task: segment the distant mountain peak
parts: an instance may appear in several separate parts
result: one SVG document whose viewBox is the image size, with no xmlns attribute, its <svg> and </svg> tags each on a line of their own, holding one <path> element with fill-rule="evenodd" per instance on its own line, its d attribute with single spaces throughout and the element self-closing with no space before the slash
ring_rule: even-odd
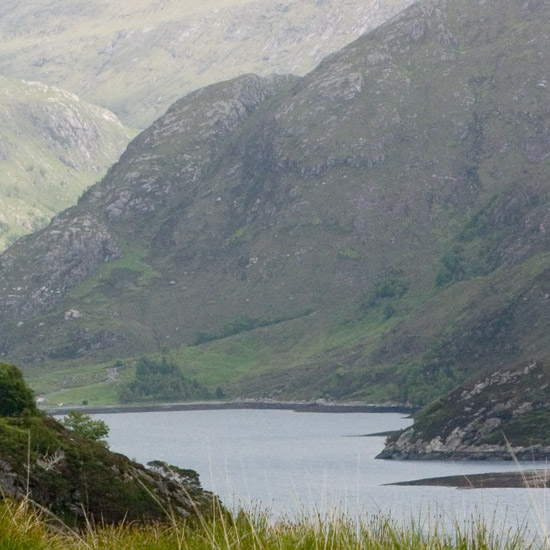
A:
<svg viewBox="0 0 550 550">
<path fill-rule="evenodd" d="M 3 248 L 18 237 L 47 224 L 52 215 L 73 204 L 84 189 L 102 177 L 110 165 L 116 161 L 135 132 L 124 126 L 112 112 L 80 100 L 76 95 L 42 83 L 22 81 L 0 77 L 0 117 L 2 121 L 0 140 L 0 164 L 2 168 L 0 179 L 0 247 Z"/>
</svg>

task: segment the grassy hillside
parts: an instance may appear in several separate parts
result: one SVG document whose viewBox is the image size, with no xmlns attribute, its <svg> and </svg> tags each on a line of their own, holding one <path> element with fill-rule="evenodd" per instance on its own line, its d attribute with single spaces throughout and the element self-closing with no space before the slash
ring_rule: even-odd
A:
<svg viewBox="0 0 550 550">
<path fill-rule="evenodd" d="M 11 2 L 0 9 L 0 75 L 39 81 L 69 90 L 93 103 L 107 107 L 132 127 L 146 127 L 172 103 L 189 91 L 249 72 L 261 74 L 280 73 L 306 74 L 324 57 L 347 44 L 364 32 L 375 27 L 410 4 L 413 0 L 369 1 L 315 0 L 292 0 L 283 4 L 275 0 L 210 0 L 199 3 L 191 0 L 131 1 L 69 0 L 60 5 L 40 0 L 31 6 L 22 1 Z"/>
<path fill-rule="evenodd" d="M 84 385 L 97 402 L 116 399 L 117 377 L 131 379 L 139 355 L 167 356 L 198 383 L 229 396 L 260 396 L 424 403 L 477 374 L 549 354 L 547 303 L 550 287 L 548 227 L 550 166 L 548 91 L 545 80 L 550 19 L 543 5 L 505 1 L 498 10 L 473 0 L 424 0 L 329 58 L 304 78 L 261 78 L 249 75 L 195 91 L 173 105 L 164 116 L 136 138 L 102 182 L 85 193 L 77 206 L 59 215 L 53 225 L 17 243 L 0 257 L 2 353 L 21 363 L 42 392 L 59 386 L 72 389 L 58 401 L 86 399 Z"/>
<path fill-rule="evenodd" d="M 45 226 L 54 214 L 72 205 L 87 187 L 101 179 L 110 165 L 116 161 L 135 132 L 123 126 L 115 116 L 108 111 L 86 103 L 70 93 L 35 82 L 27 82 L 0 77 L 0 118 L 2 125 L 0 132 L 0 250 L 22 235 Z"/>
</svg>

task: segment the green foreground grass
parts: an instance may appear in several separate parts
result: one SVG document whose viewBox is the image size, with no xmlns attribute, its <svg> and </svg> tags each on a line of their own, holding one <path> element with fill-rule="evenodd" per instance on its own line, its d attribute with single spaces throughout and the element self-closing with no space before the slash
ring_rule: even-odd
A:
<svg viewBox="0 0 550 550">
<path fill-rule="evenodd" d="M 140 525 L 126 524 L 115 526 L 89 526 L 79 533 L 60 525 L 44 511 L 37 510 L 27 501 L 16 503 L 4 500 L 0 505 L 0 550 L 7 550 L 179 550 L 193 549 L 278 550 L 356 549 L 373 550 L 407 549 L 416 550 L 521 550 L 547 548 L 544 543 L 525 540 L 520 532 L 500 532 L 479 520 L 457 526 L 449 532 L 436 523 L 429 527 L 413 522 L 402 524 L 383 516 L 374 516 L 360 521 L 347 518 L 336 514 L 330 517 L 306 517 L 295 520 L 283 520 L 273 523 L 266 512 L 214 513 L 211 519 L 196 519 L 183 522 L 173 520 L 163 524 Z"/>
</svg>

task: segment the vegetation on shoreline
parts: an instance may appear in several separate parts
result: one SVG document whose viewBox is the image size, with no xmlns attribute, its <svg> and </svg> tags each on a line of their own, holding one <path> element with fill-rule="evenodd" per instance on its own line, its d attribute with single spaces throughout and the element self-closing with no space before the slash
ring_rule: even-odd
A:
<svg viewBox="0 0 550 550">
<path fill-rule="evenodd" d="M 26 385 L 18 367 L 0 362 L 0 500 L 10 497 L 19 502 L 31 499 L 42 509 L 47 510 L 71 526 L 83 526 L 92 522 L 119 523 L 125 521 L 159 521 L 164 519 L 167 509 L 173 510 L 174 517 L 188 517 L 199 513 L 205 517 L 215 496 L 203 490 L 196 472 L 185 470 L 159 462 L 152 463 L 148 469 L 124 456 L 110 451 L 102 438 L 108 434 L 108 428 L 103 422 L 94 420 L 80 412 L 69 415 L 62 424 L 36 409 L 32 392 Z M 0 536 L 0 550 L 13 547 L 4 545 Z"/>
<path fill-rule="evenodd" d="M 161 361 L 156 361 L 143 357 L 138 360 L 134 379 L 124 383 L 118 387 L 118 398 L 121 403 L 155 402 L 170 401 L 182 401 L 194 399 L 208 398 L 209 394 L 194 380 L 187 378 L 175 364 L 167 361 L 164 356 Z"/>
<path fill-rule="evenodd" d="M 17 504 L 5 500 L 0 505 L 0 547 L 12 550 L 112 550 L 205 550 L 209 549 L 256 550 L 311 550 L 315 549 L 346 550 L 394 550 L 401 549 L 428 550 L 522 550 L 544 548 L 543 544 L 528 539 L 519 531 L 498 531 L 495 525 L 488 525 L 480 519 L 456 525 L 449 532 L 437 521 L 428 528 L 417 522 L 401 523 L 383 515 L 355 520 L 336 514 L 329 517 L 304 517 L 293 520 L 285 519 L 273 523 L 267 513 L 262 511 L 241 511 L 232 514 L 214 513 L 209 520 L 202 518 L 145 525 L 124 524 L 116 526 L 99 526 L 88 525 L 87 529 L 77 532 L 63 528 L 42 511 L 37 511 L 27 500 Z"/>
</svg>

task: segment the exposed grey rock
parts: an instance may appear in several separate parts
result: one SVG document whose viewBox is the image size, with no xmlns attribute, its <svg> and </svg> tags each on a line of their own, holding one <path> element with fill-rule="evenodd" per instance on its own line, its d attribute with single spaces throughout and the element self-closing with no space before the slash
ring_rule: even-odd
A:
<svg viewBox="0 0 550 550">
<path fill-rule="evenodd" d="M 87 212 L 73 217 L 65 213 L 54 219 L 48 228 L 29 238 L 23 238 L 7 251 L 0 256 L 0 278 L 3 282 L 0 289 L 0 307 L 5 318 L 9 318 L 10 314 L 25 315 L 52 305 L 61 299 L 63 295 L 75 285 L 89 276 L 101 265 L 122 256 L 122 251 L 107 227 L 93 215 Z M 20 250 L 25 250 L 26 261 L 21 265 Z M 15 257 L 19 257 L 18 262 L 13 261 Z"/>
</svg>

